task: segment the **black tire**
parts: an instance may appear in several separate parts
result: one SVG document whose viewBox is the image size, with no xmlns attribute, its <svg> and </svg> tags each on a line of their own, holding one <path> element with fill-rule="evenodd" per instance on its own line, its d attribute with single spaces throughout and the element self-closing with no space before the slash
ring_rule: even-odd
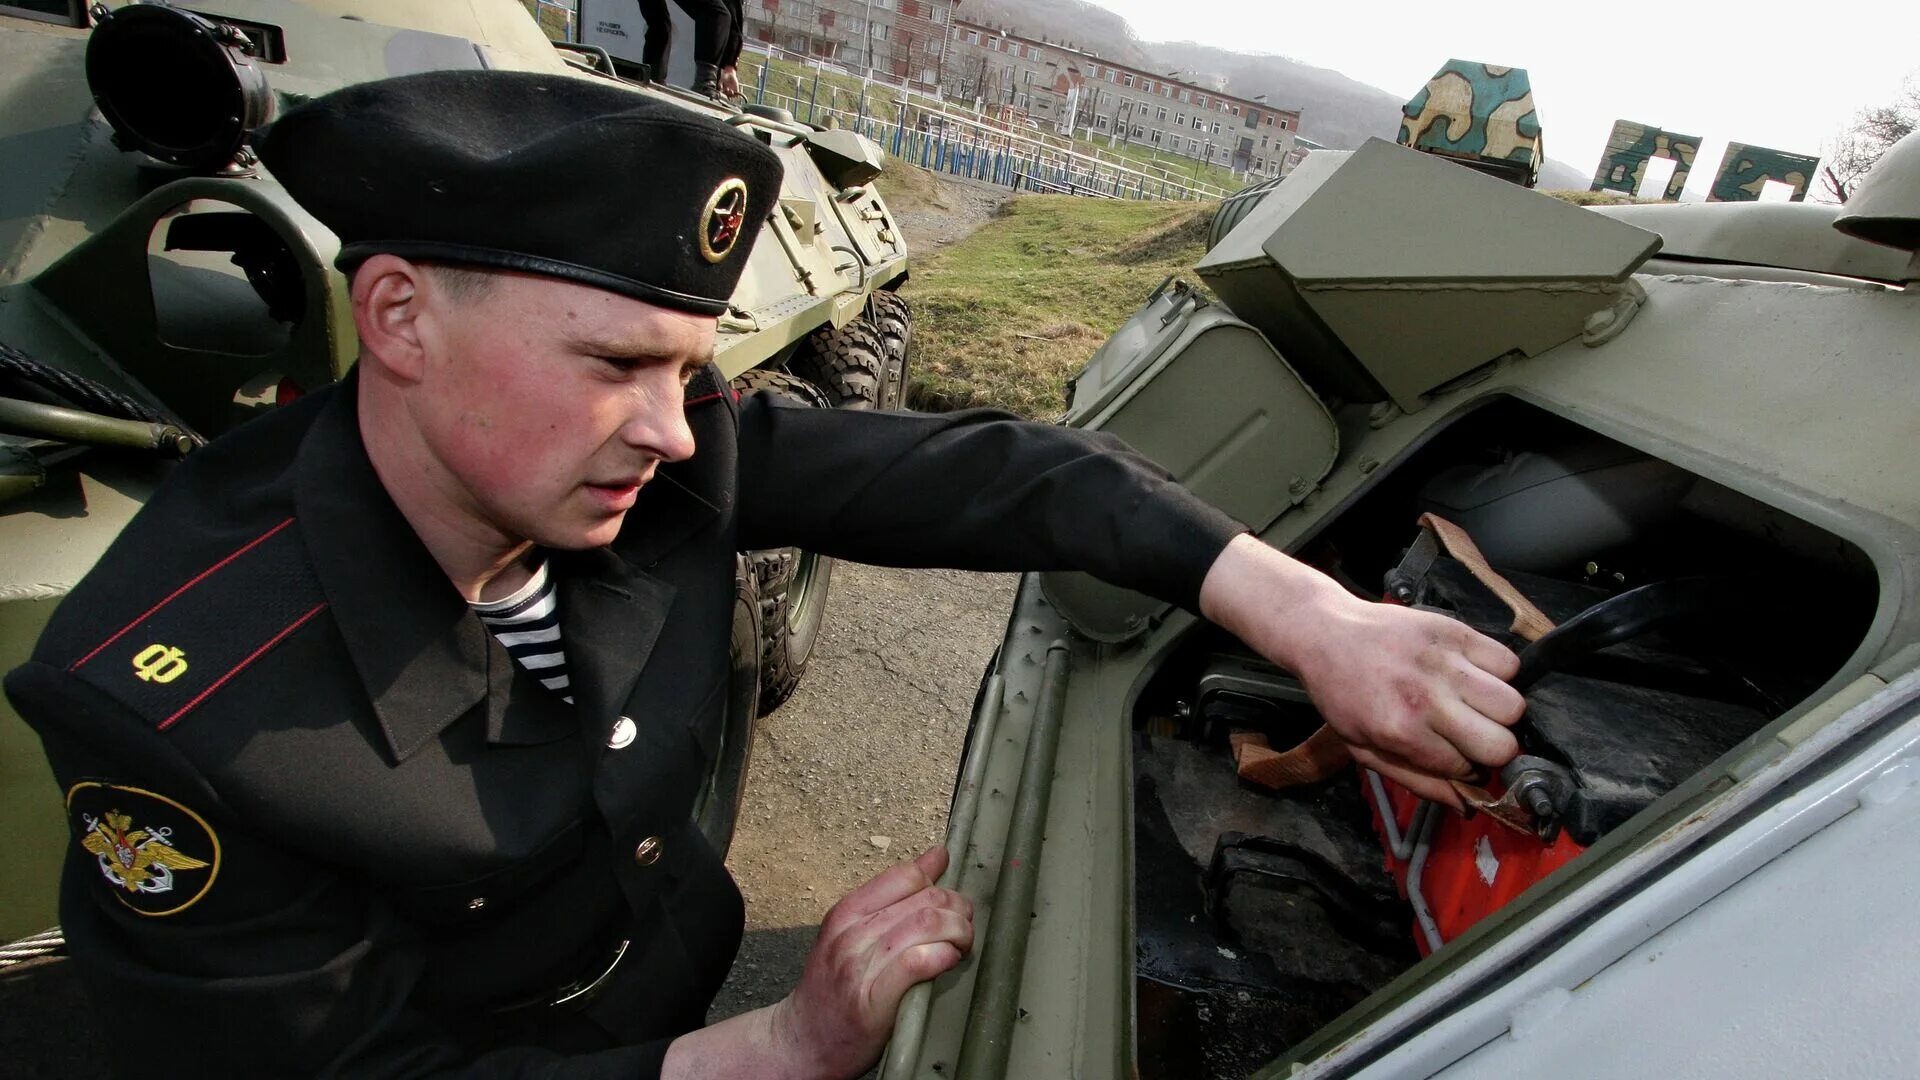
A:
<svg viewBox="0 0 1920 1080">
<path fill-rule="evenodd" d="M 824 326 L 808 337 L 786 365 L 789 372 L 813 384 L 826 394 L 830 407 L 852 409 L 880 409 L 887 375 L 887 360 L 880 332 L 866 318 L 856 318 L 840 327 Z"/>
<path fill-rule="evenodd" d="M 761 629 L 759 715 L 771 714 L 792 695 L 805 671 L 822 625 L 834 560 L 793 547 L 744 553 L 754 581 Z M 783 372 L 755 368 L 733 379 L 733 386 L 743 395 L 767 392 L 781 393 L 816 407 L 831 408 L 830 399 L 820 388 L 800 377 Z"/>
<path fill-rule="evenodd" d="M 875 292 L 869 300 L 868 317 L 880 335 L 884 354 L 887 364 L 881 406 L 886 409 L 907 408 L 907 388 L 910 377 L 912 338 L 912 315 L 908 302 L 893 292 Z"/>
<path fill-rule="evenodd" d="M 761 651 L 760 609 L 753 576 L 743 559 L 737 563 L 734 611 L 730 649 L 731 668 L 727 699 L 727 711 L 709 772 L 695 803 L 694 820 L 713 849 L 724 857 L 730 847 L 745 791 L 751 757 L 760 686 L 759 664 Z"/>
</svg>

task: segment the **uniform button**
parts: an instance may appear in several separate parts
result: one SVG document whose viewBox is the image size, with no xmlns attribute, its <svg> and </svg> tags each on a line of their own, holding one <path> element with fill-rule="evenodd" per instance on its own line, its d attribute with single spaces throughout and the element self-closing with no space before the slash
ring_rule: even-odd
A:
<svg viewBox="0 0 1920 1080">
<path fill-rule="evenodd" d="M 467 906 L 469 910 L 476 911 L 484 909 L 487 904 L 487 899 L 484 897 L 475 897 L 469 901 Z"/>
<path fill-rule="evenodd" d="M 634 860 L 639 866 L 650 866 L 659 860 L 663 852 L 663 844 L 658 836 L 649 836 L 641 841 L 635 849 Z"/>
<path fill-rule="evenodd" d="M 630 718 L 625 715 L 618 717 L 612 731 L 608 743 L 609 748 L 618 750 L 626 747 L 632 743 L 637 736 L 637 724 Z"/>
</svg>

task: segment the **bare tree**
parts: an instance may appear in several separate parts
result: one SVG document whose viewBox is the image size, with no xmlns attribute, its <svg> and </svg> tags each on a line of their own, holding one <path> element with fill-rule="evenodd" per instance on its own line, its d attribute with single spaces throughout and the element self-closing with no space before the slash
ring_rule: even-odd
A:
<svg viewBox="0 0 1920 1080">
<path fill-rule="evenodd" d="M 1920 81 L 1911 76 L 1904 84 L 1898 97 L 1891 104 L 1863 109 L 1856 116 L 1852 123 L 1835 138 L 1822 171 L 1822 180 L 1825 194 L 1844 204 L 1853 194 L 1862 178 L 1895 143 L 1920 127 Z"/>
</svg>

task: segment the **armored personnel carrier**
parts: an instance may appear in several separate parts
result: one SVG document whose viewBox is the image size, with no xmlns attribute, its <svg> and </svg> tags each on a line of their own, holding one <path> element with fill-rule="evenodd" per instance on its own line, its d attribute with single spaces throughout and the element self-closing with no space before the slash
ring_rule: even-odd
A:
<svg viewBox="0 0 1920 1080">
<path fill-rule="evenodd" d="M 264 0 L 80 5 L 62 0 L 0 0 L 0 378 L 0 670 L 22 662 L 54 609 L 183 455 L 251 417 L 344 375 L 358 353 L 343 277 L 331 268 L 338 240 L 290 199 L 249 149 L 254 132 L 291 105 L 354 82 L 434 69 L 489 68 L 548 72 L 616 84 L 734 126 L 771 147 L 786 166 L 785 186 L 719 329 L 716 362 L 741 392 L 787 392 L 829 408 L 889 408 L 901 403 L 911 329 L 905 305 L 891 292 L 906 276 L 906 245 L 876 184 L 878 149 L 852 132 L 816 130 L 768 108 L 744 111 L 664 85 L 619 79 L 603 51 L 549 40 L 518 0 Z M 793 691 L 817 633 L 830 571 L 828 561 L 793 550 L 745 553 L 735 715 L 702 820 L 724 851 L 745 771 L 752 721 Z M 0 941 L 50 927 L 65 836 L 58 793 L 29 729 L 0 701 L 0 816 L 13 854 L 0 897 Z M 592 161 L 578 163 L 583 191 L 597 184 Z"/>
<path fill-rule="evenodd" d="M 1519 653 L 1527 711 L 1514 764 L 1456 788 L 1473 813 L 1463 818 L 1347 761 L 1298 680 L 1189 614 L 1076 574 L 1027 575 L 982 688 L 951 815 L 949 881 L 976 904 L 974 954 L 905 1006 L 882 1072 L 886 1080 L 1068 1076 L 1088 1078 L 1883 1075 L 1911 1073 L 1920 1045 L 1905 1005 L 1920 952 L 1904 926 L 1920 884 L 1920 850 L 1906 840 L 1920 790 L 1920 494 L 1912 471 L 1920 386 L 1920 135 L 1898 144 L 1845 207 L 1761 204 L 1583 209 L 1414 148 L 1375 139 L 1354 152 L 1315 154 L 1262 196 L 1225 205 L 1194 276 L 1156 289 L 1072 381 L 1067 424 L 1117 433 L 1258 533 L 1369 600 L 1427 607 L 1502 639 Z"/>
</svg>

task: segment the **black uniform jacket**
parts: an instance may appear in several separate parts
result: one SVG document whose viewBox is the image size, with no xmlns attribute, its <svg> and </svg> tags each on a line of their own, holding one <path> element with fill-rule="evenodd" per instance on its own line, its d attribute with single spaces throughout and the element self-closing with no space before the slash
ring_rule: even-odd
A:
<svg viewBox="0 0 1920 1080">
<path fill-rule="evenodd" d="M 5 691 L 42 737 L 67 800 L 73 836 L 61 897 L 70 949 L 107 1024 L 164 1034 L 165 1052 L 122 1058 L 137 1075 L 644 1076 L 655 1072 L 672 1036 L 698 1026 L 739 945 L 743 906 L 720 858 L 689 820 L 725 709 L 735 550 L 790 545 L 875 563 L 1008 570 L 1074 566 L 1191 606 L 1206 568 L 1238 527 L 1111 439 L 979 412 L 939 416 L 831 411 L 722 392 L 688 406 L 699 452 L 657 472 L 609 549 L 550 553 L 577 705 L 569 706 L 521 670 L 469 610 L 388 497 L 363 450 L 352 378 L 241 428 L 186 460 L 59 610 L 30 662 L 8 675 Z M 576 1014 L 544 1007 L 560 989 L 603 970 L 620 940 L 632 942 L 613 978 Z M 626 717 L 639 733 L 619 749 L 608 742 Z"/>
</svg>

